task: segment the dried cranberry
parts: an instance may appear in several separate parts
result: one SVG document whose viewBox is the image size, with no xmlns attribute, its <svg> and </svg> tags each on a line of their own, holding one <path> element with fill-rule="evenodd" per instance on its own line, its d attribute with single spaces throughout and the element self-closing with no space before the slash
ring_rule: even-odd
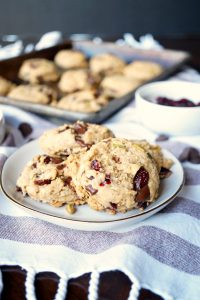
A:
<svg viewBox="0 0 200 300">
<path fill-rule="evenodd" d="M 50 164 L 49 163 L 51 160 L 50 156 L 46 156 L 44 160 L 45 165 L 46 164 Z"/>
<path fill-rule="evenodd" d="M 106 184 L 111 184 L 111 181 L 110 174 L 106 174 L 105 179 Z"/>
<path fill-rule="evenodd" d="M 64 180 L 64 186 L 70 185 L 71 181 L 72 181 L 72 177 L 68 176 L 70 177 L 66 177 Z"/>
<path fill-rule="evenodd" d="M 106 174 L 105 176 L 105 180 L 98 185 L 100 186 L 105 186 L 107 184 L 111 184 L 110 174 Z"/>
<path fill-rule="evenodd" d="M 98 191 L 98 190 L 93 188 L 92 185 L 88 185 L 84 187 L 86 188 L 86 190 L 90 192 L 91 195 L 93 195 L 97 193 Z"/>
<path fill-rule="evenodd" d="M 194 107 L 199 105 L 197 103 L 197 105 L 192 101 L 188 99 L 184 98 L 183 98 L 179 100 L 173 100 L 166 97 L 157 97 L 156 101 L 157 101 L 158 104 L 162 105 L 178 107 Z"/>
<path fill-rule="evenodd" d="M 93 169 L 97 171 L 100 171 L 101 167 L 101 165 L 99 161 L 97 160 L 93 160 L 91 163 L 91 169 Z"/>
<path fill-rule="evenodd" d="M 146 168 L 141 167 L 136 174 L 133 181 L 134 189 L 134 190 L 139 191 L 145 186 L 148 184 L 149 178 L 149 173 L 144 169 Z"/>
<path fill-rule="evenodd" d="M 177 101 L 176 102 L 177 107 L 178 106 L 185 107 L 192 107 L 196 106 L 191 100 L 185 99 L 181 99 Z"/>
<path fill-rule="evenodd" d="M 51 182 L 51 180 L 49 179 L 43 179 L 39 180 L 35 180 L 34 183 L 35 184 L 40 186 L 48 184 L 52 183 Z"/>
<path fill-rule="evenodd" d="M 17 186 L 16 187 L 16 191 L 18 192 L 22 192 L 22 191 L 21 187 Z"/>
<path fill-rule="evenodd" d="M 162 167 L 161 168 L 159 175 L 160 179 L 168 178 L 172 173 L 172 171 L 166 168 Z"/>
<path fill-rule="evenodd" d="M 84 134 L 87 130 L 87 124 L 85 123 L 82 124 L 77 122 L 78 123 L 75 123 L 73 127 L 76 134 Z"/>
<path fill-rule="evenodd" d="M 66 166 L 66 164 L 63 164 L 59 165 L 57 167 L 56 166 L 57 170 L 63 170 Z"/>
</svg>

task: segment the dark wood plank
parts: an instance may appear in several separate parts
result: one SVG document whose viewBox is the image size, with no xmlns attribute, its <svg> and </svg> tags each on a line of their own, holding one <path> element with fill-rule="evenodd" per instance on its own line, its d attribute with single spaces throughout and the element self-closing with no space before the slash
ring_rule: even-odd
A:
<svg viewBox="0 0 200 300">
<path fill-rule="evenodd" d="M 99 292 L 99 300 L 126 300 L 128 297 L 131 285 L 131 281 L 129 279 L 125 274 L 120 271 L 116 270 L 117 271 L 103 272 L 100 277 Z M 4 288 L 1 296 L 1 300 L 25 300 L 25 285 L 26 271 L 22 269 L 18 266 L 1 266 Z M 53 300 L 56 292 L 59 281 L 59 277 L 55 273 L 47 272 L 41 272 L 36 275 L 35 282 L 36 296 L 38 300 Z M 77 278 L 70 279 L 68 283 L 68 290 L 66 300 L 87 300 L 88 294 L 88 289 L 90 277 L 89 272 Z M 148 290 L 142 289 L 140 293 L 139 300 L 162 300 L 162 298 Z"/>
</svg>

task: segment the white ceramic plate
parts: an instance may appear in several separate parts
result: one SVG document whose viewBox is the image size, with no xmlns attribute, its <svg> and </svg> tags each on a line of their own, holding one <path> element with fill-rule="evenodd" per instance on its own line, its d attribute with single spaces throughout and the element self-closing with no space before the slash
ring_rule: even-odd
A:
<svg viewBox="0 0 200 300">
<path fill-rule="evenodd" d="M 19 175 L 27 162 L 34 156 L 41 153 L 37 140 L 25 145 L 18 149 L 14 154 L 9 157 L 4 166 L 2 171 L 1 182 L 2 189 L 7 198 L 11 200 L 15 204 L 25 210 L 32 215 L 34 215 L 39 218 L 56 224 L 71 228 L 83 230 L 105 230 L 130 226 L 130 225 L 143 220 L 146 218 L 151 216 L 169 204 L 180 191 L 184 182 L 184 176 L 183 169 L 180 163 L 172 154 L 165 150 L 164 151 L 165 156 L 173 159 L 174 163 L 171 176 L 161 182 L 160 191 L 160 195 L 158 199 L 144 210 L 135 209 L 124 214 L 120 213 L 115 215 L 110 215 L 104 212 L 98 212 L 90 208 L 86 205 L 80 206 L 75 214 L 71 215 L 67 213 L 65 207 L 56 208 L 40 202 L 35 201 L 28 197 L 23 198 L 21 193 L 16 192 L 16 182 Z M 115 133 L 118 137 L 133 138 L 139 138 L 139 134 L 127 133 L 127 126 L 118 126 L 109 126 Z M 134 132 L 142 132 L 137 130 L 142 128 L 138 125 L 133 128 L 135 128 Z"/>
</svg>

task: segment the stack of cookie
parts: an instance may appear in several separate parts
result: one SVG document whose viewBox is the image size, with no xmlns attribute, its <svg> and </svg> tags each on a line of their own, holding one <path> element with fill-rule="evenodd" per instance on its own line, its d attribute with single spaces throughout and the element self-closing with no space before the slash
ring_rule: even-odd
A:
<svg viewBox="0 0 200 300">
<path fill-rule="evenodd" d="M 127 64 L 120 58 L 115 55 L 107 53 L 95 55 L 89 61 L 83 52 L 72 50 L 61 50 L 56 55 L 53 61 L 42 58 L 36 58 L 25 60 L 21 66 L 18 73 L 18 79 L 22 84 L 13 87 L 12 83 L 0 77 L 0 95 L 11 97 L 16 100 L 20 100 L 49 105 L 70 111 L 86 113 L 91 113 L 99 111 L 109 103 L 112 99 L 119 98 L 132 91 L 144 82 L 149 80 L 159 75 L 162 71 L 162 67 L 158 64 L 151 62 L 137 61 Z"/>
<path fill-rule="evenodd" d="M 168 170 L 171 166 L 172 162 L 164 158 L 160 147 L 155 145 L 150 145 L 147 141 L 129 140 L 114 137 L 114 134 L 108 129 L 99 125 L 86 123 L 78 121 L 72 125 L 67 124 L 46 132 L 40 137 L 39 142 L 40 146 L 44 153 L 33 158 L 25 167 L 17 181 L 17 191 L 22 192 L 24 196 L 28 195 L 34 200 L 41 201 L 57 207 L 65 205 L 69 213 L 75 212 L 75 206 L 87 203 L 92 208 L 99 211 L 104 211 L 114 214 L 118 212 L 124 212 L 136 208 L 144 208 L 156 200 L 158 196 L 160 181 L 160 174 L 167 170 L 166 175 L 171 174 Z"/>
</svg>

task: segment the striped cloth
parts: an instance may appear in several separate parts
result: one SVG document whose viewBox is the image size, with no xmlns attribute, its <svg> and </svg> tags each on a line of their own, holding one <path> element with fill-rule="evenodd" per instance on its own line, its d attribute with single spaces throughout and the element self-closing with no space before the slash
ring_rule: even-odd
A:
<svg viewBox="0 0 200 300">
<path fill-rule="evenodd" d="M 131 226 L 127 229 L 97 232 L 93 231 L 80 231 L 69 229 L 43 221 L 29 215 L 8 201 L 1 192 L 0 197 L 0 265 L 19 265 L 27 270 L 26 287 L 26 299 L 31 300 L 36 299 L 34 288 L 34 278 L 36 273 L 44 271 L 56 272 L 60 277 L 60 283 L 55 299 L 64 299 L 67 292 L 67 281 L 71 278 L 76 277 L 91 271 L 91 276 L 88 299 L 93 300 L 98 299 L 98 281 L 100 273 L 104 271 L 121 270 L 128 276 L 133 283 L 128 300 L 138 299 L 139 292 L 141 287 L 149 289 L 167 300 L 177 299 L 184 300 L 200 300 L 200 164 L 183 163 L 186 179 L 184 189 L 175 200 L 163 210 L 152 217 L 140 223 Z M 49 122 L 34 115 L 15 108 L 1 105 L 0 107 L 3 111 L 6 118 L 7 129 L 8 133 L 0 148 L 0 166 L 2 167 L 5 160 L 16 148 L 37 137 L 45 130 L 54 126 Z M 188 143 L 196 147 L 200 146 L 200 137 L 183 138 L 173 138 L 165 142 L 161 142 L 162 146 L 170 150 L 178 157 Z M 134 123 L 129 122 L 133 115 L 133 107 L 127 107 L 110 121 L 113 125 L 116 121 L 129 131 L 134 130 Z M 156 135 L 144 129 L 145 137 L 155 141 Z M 0 292 L 4 286 L 0 279 Z"/>
</svg>

